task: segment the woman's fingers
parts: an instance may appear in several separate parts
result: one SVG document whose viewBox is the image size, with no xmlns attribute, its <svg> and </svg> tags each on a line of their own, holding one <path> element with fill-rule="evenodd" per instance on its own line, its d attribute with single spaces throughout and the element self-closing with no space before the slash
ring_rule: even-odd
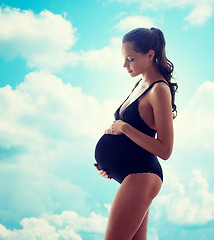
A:
<svg viewBox="0 0 214 240">
<path fill-rule="evenodd" d="M 103 170 L 99 170 L 98 173 L 100 175 L 103 177 L 108 178 L 108 176 L 107 172 Z"/>
<path fill-rule="evenodd" d="M 106 171 L 101 170 L 100 173 L 100 175 L 106 178 L 108 178 L 108 175 Z"/>
<path fill-rule="evenodd" d="M 97 170 L 100 170 L 97 164 L 95 162 L 94 166 L 95 166 Z"/>
<path fill-rule="evenodd" d="M 105 130 L 105 134 L 119 135 L 122 134 L 122 125 L 125 123 L 121 120 L 116 120 L 118 121 L 114 121 L 113 123 L 109 128 Z"/>
<path fill-rule="evenodd" d="M 94 164 L 94 165 L 96 168 L 98 172 L 98 174 L 105 178 L 110 179 L 112 178 L 109 178 L 109 177 L 106 171 L 105 171 L 101 169 L 100 170 L 97 164 Z"/>
<path fill-rule="evenodd" d="M 112 131 L 110 127 L 109 129 L 107 129 L 105 130 L 105 134 L 112 134 Z"/>
</svg>

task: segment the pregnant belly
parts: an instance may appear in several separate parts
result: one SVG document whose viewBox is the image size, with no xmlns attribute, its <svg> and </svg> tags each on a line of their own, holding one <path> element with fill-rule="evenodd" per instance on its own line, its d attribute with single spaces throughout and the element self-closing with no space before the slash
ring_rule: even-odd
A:
<svg viewBox="0 0 214 240">
<path fill-rule="evenodd" d="M 107 171 L 110 177 L 116 178 L 118 177 L 122 177 L 121 174 L 125 176 L 129 174 L 130 170 L 137 166 L 138 164 L 146 159 L 148 160 L 151 156 L 151 153 L 147 152 L 124 135 L 114 135 L 106 134 L 101 137 L 96 146 L 95 151 L 95 158 L 98 164 L 99 168 Z"/>
</svg>

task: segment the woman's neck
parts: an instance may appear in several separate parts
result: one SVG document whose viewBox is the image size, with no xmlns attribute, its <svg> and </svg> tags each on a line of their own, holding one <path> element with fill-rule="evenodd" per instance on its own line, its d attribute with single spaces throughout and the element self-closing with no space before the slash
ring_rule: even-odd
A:
<svg viewBox="0 0 214 240">
<path fill-rule="evenodd" d="M 163 76 L 159 71 L 157 68 L 157 66 L 153 65 L 143 74 L 142 73 L 143 77 L 143 81 L 146 83 L 149 83 L 150 84 L 158 80 L 165 80 Z"/>
</svg>

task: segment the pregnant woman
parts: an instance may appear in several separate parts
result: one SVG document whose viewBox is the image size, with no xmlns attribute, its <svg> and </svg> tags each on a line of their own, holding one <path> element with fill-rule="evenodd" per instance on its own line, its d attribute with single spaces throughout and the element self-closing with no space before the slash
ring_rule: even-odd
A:
<svg viewBox="0 0 214 240">
<path fill-rule="evenodd" d="M 157 156 L 166 161 L 170 157 L 173 146 L 173 119 L 177 113 L 174 101 L 177 88 L 177 84 L 171 82 L 173 68 L 173 64 L 166 58 L 165 49 L 165 40 L 163 34 L 159 29 L 155 28 L 148 29 L 144 28 L 137 28 L 128 33 L 123 37 L 122 44 L 122 54 L 124 58 L 124 66 L 132 78 L 142 74 L 142 79 L 139 80 L 130 94 L 127 98 L 115 112 L 115 120 L 98 142 L 95 150 L 96 168 L 99 174 L 106 178 L 113 179 L 120 183 L 120 186 L 112 204 L 105 234 L 105 240 L 146 240 L 148 223 L 149 208 L 153 200 L 160 191 L 163 180 L 162 169 L 158 160 Z"/>
</svg>

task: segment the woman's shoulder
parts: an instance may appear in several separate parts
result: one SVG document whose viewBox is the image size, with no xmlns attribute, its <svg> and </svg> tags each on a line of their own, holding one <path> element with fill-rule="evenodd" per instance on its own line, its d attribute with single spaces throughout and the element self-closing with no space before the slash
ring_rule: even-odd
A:
<svg viewBox="0 0 214 240">
<path fill-rule="evenodd" d="M 161 101 L 162 99 L 166 97 L 167 98 L 171 98 L 171 95 L 170 88 L 166 80 L 161 80 L 163 81 L 157 81 L 153 86 L 151 90 L 151 96 L 153 100 Z"/>
<path fill-rule="evenodd" d="M 170 90 L 168 82 L 165 80 L 158 80 L 156 82 L 155 80 L 152 84 L 153 86 L 152 85 L 152 90 L 155 92 L 168 91 Z"/>
</svg>

